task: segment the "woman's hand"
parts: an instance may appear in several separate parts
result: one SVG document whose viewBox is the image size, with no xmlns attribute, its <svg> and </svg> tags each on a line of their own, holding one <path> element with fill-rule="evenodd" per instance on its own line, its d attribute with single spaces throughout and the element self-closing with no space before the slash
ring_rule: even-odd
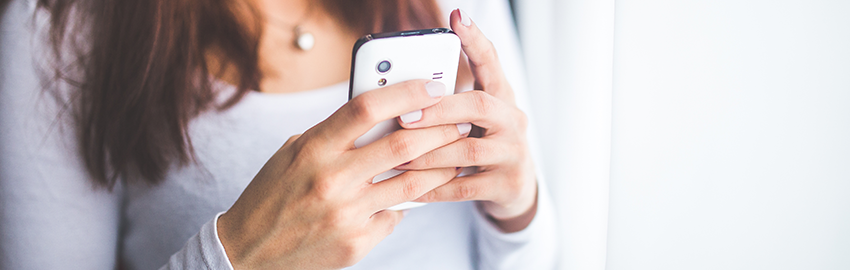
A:
<svg viewBox="0 0 850 270">
<path fill-rule="evenodd" d="M 512 90 L 503 73 L 494 47 L 465 13 L 455 10 L 451 15 L 450 21 L 453 31 L 460 37 L 463 49 L 468 57 L 475 81 L 475 88 L 482 91 L 470 91 L 446 97 L 434 106 L 422 110 L 421 120 L 410 123 L 400 122 L 404 128 L 412 130 L 449 124 L 470 122 L 483 130 L 476 134 L 430 152 L 398 168 L 408 170 L 428 170 L 436 168 L 446 168 L 478 166 L 479 172 L 472 175 L 459 177 L 419 198 L 420 202 L 480 200 L 479 206 L 505 233 L 523 230 L 532 220 L 536 212 L 536 180 L 534 167 L 526 137 L 527 119 L 524 113 L 516 107 Z"/>
<path fill-rule="evenodd" d="M 400 130 L 364 147 L 355 149 L 353 141 L 381 121 L 434 105 L 442 98 L 445 88 L 442 83 L 417 80 L 402 83 L 367 92 L 353 99 L 326 120 L 307 131 L 303 135 L 290 138 L 263 167 L 232 207 L 218 221 L 218 233 L 229 259 L 236 269 L 274 268 L 279 269 L 328 269 L 349 266 L 360 260 L 379 242 L 389 234 L 402 218 L 401 212 L 381 210 L 417 198 L 454 178 L 459 172 L 455 167 L 410 171 L 376 184 L 371 183 L 373 177 L 432 150 L 464 137 L 455 124 L 438 125 L 416 130 Z"/>
</svg>

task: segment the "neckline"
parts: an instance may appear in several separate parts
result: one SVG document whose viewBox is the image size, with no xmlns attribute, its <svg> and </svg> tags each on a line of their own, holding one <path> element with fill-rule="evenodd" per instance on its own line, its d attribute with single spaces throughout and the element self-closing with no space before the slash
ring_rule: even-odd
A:
<svg viewBox="0 0 850 270">
<path fill-rule="evenodd" d="M 334 93 L 340 90 L 340 88 L 347 89 L 348 81 L 343 81 L 334 84 L 313 89 L 309 90 L 294 92 L 272 93 L 263 92 L 257 91 L 249 91 L 247 95 L 250 96 L 265 99 L 295 98 L 296 99 L 300 98 L 303 96 L 312 96 L 331 93 Z M 228 86 L 232 89 L 236 88 L 232 86 Z"/>
</svg>

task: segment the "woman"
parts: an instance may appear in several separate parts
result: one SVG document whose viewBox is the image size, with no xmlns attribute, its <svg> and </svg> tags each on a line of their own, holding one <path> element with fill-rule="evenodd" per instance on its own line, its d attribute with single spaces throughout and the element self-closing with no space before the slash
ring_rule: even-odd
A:
<svg viewBox="0 0 850 270">
<path fill-rule="evenodd" d="M 471 78 L 458 90 L 470 90 L 473 78 L 476 90 L 445 97 L 429 95 L 446 88 L 438 82 L 410 81 L 373 91 L 346 102 L 350 49 L 357 38 L 366 33 L 439 26 L 447 11 L 428 1 L 187 1 L 58 1 L 13 1 L 4 15 L 2 109 L 2 218 L 0 252 L 2 269 L 74 268 L 85 269 L 219 268 L 350 269 L 550 269 L 554 254 L 552 214 L 542 185 L 538 184 L 525 133 L 525 115 L 515 106 L 514 93 L 491 44 L 468 14 L 459 10 L 451 11 L 449 25 L 458 34 L 472 69 L 466 71 Z M 400 124 L 405 128 L 361 149 L 352 148 L 353 140 L 377 122 L 407 113 L 420 117 Z M 45 85 L 61 107 L 41 94 L 29 56 L 8 49 L 48 56 L 58 76 Z M 495 23 L 509 20 L 504 3 L 489 8 L 482 0 L 447 4 L 466 6 L 473 13 Z M 372 176 L 395 167 L 409 171 L 379 184 L 369 184 Z M 432 203 L 403 213 L 382 209 L 410 200 Z M 46 47 L 29 35 L 45 29 L 50 39 Z M 316 38 L 313 47 L 295 42 L 307 32 Z M 460 167 L 478 166 L 477 174 L 458 177 Z M 33 31 L 22 31 L 33 12 L 37 13 Z M 482 128 L 471 132 L 466 122 Z"/>
</svg>

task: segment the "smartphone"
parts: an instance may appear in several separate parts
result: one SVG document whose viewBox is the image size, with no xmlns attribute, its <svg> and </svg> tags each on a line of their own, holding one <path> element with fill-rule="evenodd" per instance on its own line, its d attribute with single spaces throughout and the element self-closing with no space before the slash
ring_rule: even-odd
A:
<svg viewBox="0 0 850 270">
<path fill-rule="evenodd" d="M 461 50 L 461 42 L 455 33 L 446 28 L 434 28 L 416 30 L 365 35 L 356 42 L 353 49 L 349 95 L 349 100 L 368 91 L 415 79 L 425 79 L 438 81 L 446 85 L 446 96 L 454 93 Z M 394 118 L 379 123 L 355 141 L 355 147 L 359 148 L 375 141 L 401 128 L 396 119 Z M 405 172 L 398 170 L 391 170 L 373 177 L 373 184 L 390 178 Z M 390 210 L 402 210 L 424 205 L 423 203 L 407 202 L 388 208 Z"/>
</svg>

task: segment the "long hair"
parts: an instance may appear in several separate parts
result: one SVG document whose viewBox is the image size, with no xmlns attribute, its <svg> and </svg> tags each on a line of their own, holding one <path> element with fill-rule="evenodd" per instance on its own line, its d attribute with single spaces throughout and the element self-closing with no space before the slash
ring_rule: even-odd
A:
<svg viewBox="0 0 850 270">
<path fill-rule="evenodd" d="M 235 104 L 249 91 L 256 90 L 262 77 L 259 67 L 258 47 L 263 21 L 261 14 L 245 1 L 223 0 L 38 0 L 38 6 L 50 14 L 48 37 L 55 58 L 53 79 L 70 87 L 68 102 L 82 159 L 93 182 L 99 186 L 110 188 L 120 179 L 155 184 L 161 182 L 168 170 L 194 161 L 194 151 L 187 130 L 187 124 L 200 113 L 212 109 L 224 110 Z M 412 1 L 402 0 L 321 0 L 321 7 L 354 33 L 361 35 L 371 33 L 441 26 L 439 10 L 433 0 Z M 221 104 L 216 104 L 217 94 L 209 78 L 213 64 L 237 71 L 236 93 Z M 212 51 L 222 56 L 221 63 L 208 63 L 205 54 Z"/>
</svg>

